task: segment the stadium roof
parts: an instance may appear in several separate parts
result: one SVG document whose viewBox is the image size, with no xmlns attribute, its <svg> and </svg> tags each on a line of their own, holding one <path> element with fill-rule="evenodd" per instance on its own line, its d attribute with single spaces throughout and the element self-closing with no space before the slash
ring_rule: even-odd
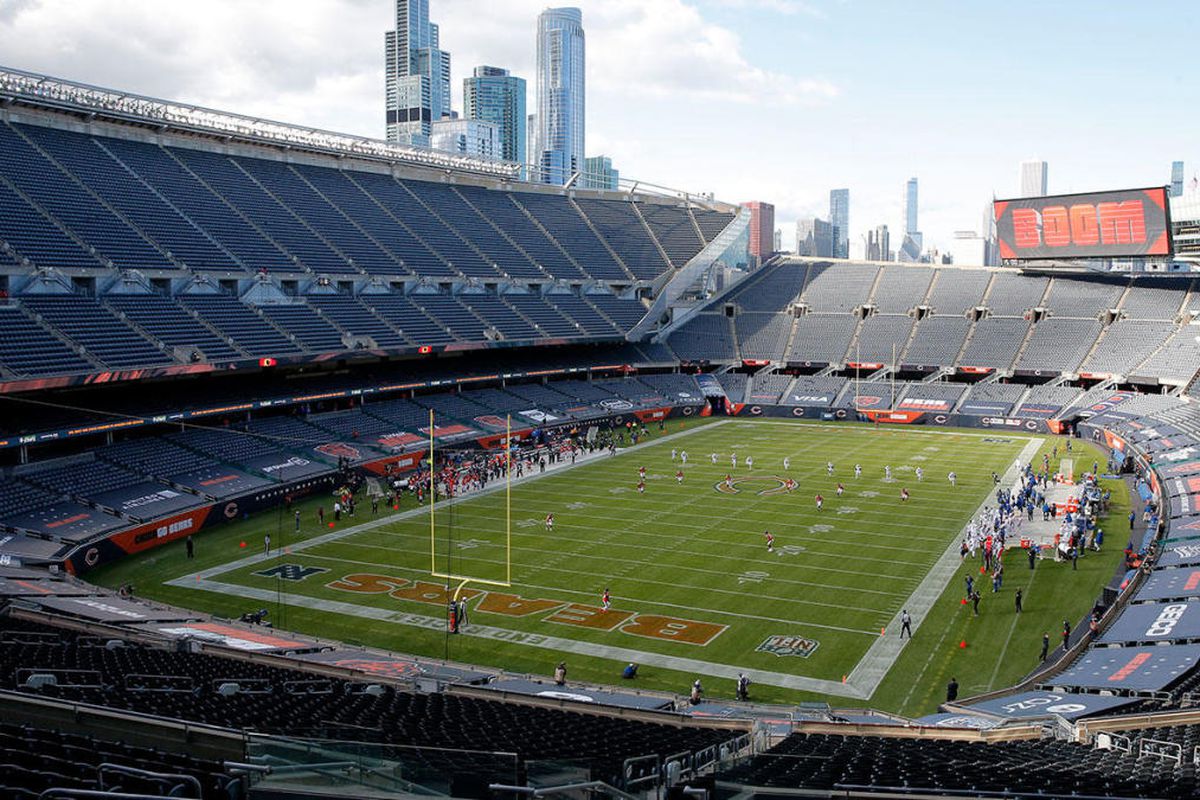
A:
<svg viewBox="0 0 1200 800">
<path fill-rule="evenodd" d="M 418 166 L 479 173 L 513 179 L 519 175 L 521 165 L 514 162 L 455 154 L 221 111 L 190 104 L 154 98 L 0 66 L 0 104 L 16 104 L 79 113 L 125 123 L 149 124 L 155 127 L 212 134 L 291 148 L 370 159 L 403 162 Z"/>
</svg>

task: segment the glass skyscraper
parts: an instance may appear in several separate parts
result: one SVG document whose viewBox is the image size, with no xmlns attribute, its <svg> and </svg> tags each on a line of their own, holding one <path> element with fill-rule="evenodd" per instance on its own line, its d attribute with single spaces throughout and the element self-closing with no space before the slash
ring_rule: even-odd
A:
<svg viewBox="0 0 1200 800">
<path fill-rule="evenodd" d="M 1020 171 L 1021 197 L 1036 197 L 1048 195 L 1048 162 L 1034 160 L 1022 162 Z"/>
<path fill-rule="evenodd" d="M 830 221 L 834 228 L 834 258 L 849 258 L 849 188 L 830 190 Z"/>
<path fill-rule="evenodd" d="M 537 37 L 537 108 L 536 112 L 537 128 L 534 150 L 530 155 L 530 167 L 533 172 L 532 179 L 547 183 L 562 184 L 584 167 L 585 119 L 585 40 L 581 11 L 576 8 L 548 8 L 539 15 Z"/>
<path fill-rule="evenodd" d="M 1175 197 L 1181 196 L 1183 192 L 1184 170 L 1184 161 L 1173 161 L 1171 171 L 1170 196 Z"/>
<path fill-rule="evenodd" d="M 429 22 L 429 0 L 396 0 L 396 29 L 385 34 L 386 134 L 387 141 L 424 146 L 430 146 L 431 123 L 450 115 L 450 54 L 440 50 L 438 27 Z"/>
<path fill-rule="evenodd" d="M 507 160 L 524 163 L 525 159 L 526 139 L 526 81 L 522 78 L 511 76 L 508 70 L 490 66 L 475 67 L 472 77 L 464 79 L 464 115 L 466 119 L 484 121 L 497 126 L 499 133 L 499 147 L 496 155 Z"/>
<path fill-rule="evenodd" d="M 914 177 L 908 180 L 906 184 L 905 205 L 905 211 L 906 223 L 905 232 L 909 234 L 917 233 L 919 231 L 918 222 L 918 179 Z"/>
</svg>

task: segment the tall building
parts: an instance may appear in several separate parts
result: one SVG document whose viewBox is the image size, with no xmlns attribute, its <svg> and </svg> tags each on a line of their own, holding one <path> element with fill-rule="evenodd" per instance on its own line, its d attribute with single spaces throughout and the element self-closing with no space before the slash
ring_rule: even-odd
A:
<svg viewBox="0 0 1200 800">
<path fill-rule="evenodd" d="M 499 144 L 496 156 L 511 161 L 524 163 L 525 159 L 526 139 L 526 82 L 522 78 L 511 76 L 508 70 L 490 66 L 479 66 L 474 69 L 472 77 L 463 80 L 463 115 L 465 119 L 483 121 L 496 126 Z"/>
<path fill-rule="evenodd" d="M 455 153 L 490 158 L 500 158 L 500 127 L 493 123 L 476 119 L 447 118 L 431 123 L 430 146 L 435 149 Z"/>
<path fill-rule="evenodd" d="M 869 231 L 866 238 L 865 259 L 871 261 L 891 261 L 890 244 L 890 237 L 887 225 L 883 224 L 876 227 L 873 231 Z"/>
<path fill-rule="evenodd" d="M 849 258 L 849 188 L 830 190 L 830 221 L 834 228 L 835 243 L 834 258 Z"/>
<path fill-rule="evenodd" d="M 912 177 L 906 182 L 905 201 L 905 216 L 906 222 L 905 233 L 910 234 L 919 232 L 918 219 L 918 178 Z"/>
<path fill-rule="evenodd" d="M 774 233 L 775 229 L 774 206 L 769 203 L 758 201 L 752 201 L 741 204 L 751 211 L 749 238 L 749 253 L 761 261 L 769 257 L 774 251 Z"/>
<path fill-rule="evenodd" d="M 796 224 L 796 246 L 795 250 L 798 255 L 829 258 L 834 256 L 834 227 L 830 222 L 817 218 L 799 219 Z"/>
<path fill-rule="evenodd" d="M 582 12 L 577 8 L 548 8 L 539 15 L 537 37 L 537 134 L 529 165 L 534 172 L 533 179 L 546 183 L 563 184 L 575 173 L 583 168 L 585 136 L 585 37 L 582 25 Z"/>
<path fill-rule="evenodd" d="M 1021 197 L 1033 197 L 1044 196 L 1048 194 L 1048 182 L 1047 178 L 1048 168 L 1047 162 L 1032 160 L 1022 162 L 1020 168 L 1020 175 Z"/>
<path fill-rule="evenodd" d="M 1171 197 L 1177 197 L 1181 196 L 1183 192 L 1184 170 L 1184 161 L 1173 161 L 1171 169 L 1170 194 Z"/>
<path fill-rule="evenodd" d="M 782 252 L 782 230 L 777 228 L 774 232 L 773 241 L 773 252 Z"/>
<path fill-rule="evenodd" d="M 450 54 L 439 49 L 439 34 L 437 26 L 429 22 L 428 0 L 396 0 L 396 28 L 385 35 L 386 133 L 388 141 L 429 147 L 432 123 L 450 114 Z"/>
<path fill-rule="evenodd" d="M 605 156 L 585 157 L 581 181 L 583 188 L 617 190 L 619 183 L 619 170 L 613 168 L 611 158 Z"/>
</svg>

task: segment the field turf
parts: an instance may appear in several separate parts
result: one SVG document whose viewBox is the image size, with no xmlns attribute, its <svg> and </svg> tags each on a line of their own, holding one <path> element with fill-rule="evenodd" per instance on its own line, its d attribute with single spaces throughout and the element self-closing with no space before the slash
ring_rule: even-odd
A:
<svg viewBox="0 0 1200 800">
<path fill-rule="evenodd" d="M 366 502 L 331 530 L 316 523 L 316 504 L 331 508 L 329 497 L 303 504 L 301 534 L 294 534 L 290 513 L 272 512 L 197 536 L 197 558 L 189 563 L 179 542 L 94 572 L 88 577 L 106 585 L 135 584 L 138 594 L 226 616 L 265 606 L 278 627 L 404 652 L 545 675 L 565 659 L 572 679 L 616 683 L 625 661 L 639 661 L 638 687 L 682 691 L 700 675 L 711 696 L 730 696 L 737 668 L 756 675 L 753 699 L 786 702 L 823 698 L 838 706 L 867 705 L 914 716 L 934 711 L 950 675 L 957 677 L 964 696 L 1013 683 L 1034 666 L 1043 629 L 1054 639 L 1064 618 L 1076 623 L 1114 571 L 1123 541 L 1111 535 L 1105 552 L 1081 559 L 1079 569 L 1044 561 L 1030 572 L 1020 550 L 1008 554 L 1004 587 L 995 595 L 984 585 L 979 618 L 961 605 L 962 577 L 976 562 L 960 566 L 923 620 L 869 699 L 840 696 L 837 688 L 887 629 L 888 638 L 898 634 L 898 614 L 974 513 L 993 494 L 992 470 L 1003 474 L 1023 451 L 1028 459 L 1039 439 L 999 432 L 815 424 L 764 420 L 674 421 L 638 447 L 514 483 L 511 492 L 511 549 L 506 543 L 504 487 L 438 507 L 432 532 L 428 513 L 410 500 L 373 518 Z M 472 609 L 466 636 L 445 633 L 445 579 L 430 577 L 431 570 L 505 583 L 511 566 L 511 587 L 471 581 L 462 589 Z M 318 571 L 295 581 L 259 574 L 284 563 Z M 1114 481 L 1114 520 L 1128 513 L 1128 492 Z M 1073 456 L 1082 469 L 1100 454 L 1078 441 Z M 268 531 L 280 547 L 266 559 L 253 559 Z M 681 485 L 671 450 L 689 452 Z M 1011 596 L 1021 586 L 1026 613 L 1015 615 Z M 613 597 L 610 612 L 596 609 L 606 586 Z M 640 466 L 647 469 L 646 492 L 635 491 Z M 1035 463 L 1060 439 L 1043 438 Z M 725 474 L 733 475 L 735 492 L 720 491 Z M 776 537 L 772 552 L 763 540 L 766 529 Z M 786 477 L 798 482 L 794 492 L 780 487 Z M 549 512 L 556 518 L 553 532 L 542 523 Z M 220 569 L 200 582 L 192 573 Z M 893 481 L 884 481 L 884 465 L 893 467 Z"/>
</svg>

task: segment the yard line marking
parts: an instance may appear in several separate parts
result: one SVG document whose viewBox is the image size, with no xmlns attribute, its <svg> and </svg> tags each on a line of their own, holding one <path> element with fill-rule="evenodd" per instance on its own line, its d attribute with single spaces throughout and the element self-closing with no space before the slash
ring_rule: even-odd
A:
<svg viewBox="0 0 1200 800">
<path fill-rule="evenodd" d="M 865 699 L 853 688 L 833 681 L 748 668 L 725 664 L 556 637 L 472 624 L 459 635 L 520 644 L 556 651 L 606 658 L 619 663 L 635 662 L 685 672 L 735 679 L 739 673 L 745 673 L 755 683 L 823 694 Z M 446 622 L 444 618 L 399 612 L 387 609 L 297 595 L 295 605 L 324 612 L 401 624 L 444 633 Z M 209 580 L 187 581 L 179 577 L 168 584 L 269 602 L 276 600 L 275 591 L 222 583 Z"/>
<path fill-rule="evenodd" d="M 626 594 L 628 599 L 653 606 L 660 606 L 714 614 L 789 623 L 794 620 L 777 619 L 756 614 L 745 614 L 710 608 L 703 608 L 648 599 L 635 598 Z M 307 558 L 413 573 L 427 577 L 429 573 L 421 568 L 308 554 Z M 795 603 L 861 612 L 866 614 L 877 613 L 879 609 L 867 608 L 788 597 L 779 597 L 757 593 L 756 597 L 780 602 Z M 514 581 L 513 587 L 595 598 L 596 592 L 570 589 L 561 587 Z M 744 597 L 745 592 L 691 586 L 682 583 L 681 587 Z M 812 623 L 804 623 L 826 628 L 878 636 L 875 630 L 856 629 Z M 561 571 L 576 575 L 584 575 L 595 577 L 595 573 L 553 568 L 555 572 Z M 629 578 L 624 578 L 637 583 L 658 584 L 658 581 Z M 847 587 L 841 587 L 845 591 L 860 591 Z M 183 586 L 191 585 L 184 581 Z"/>
</svg>

